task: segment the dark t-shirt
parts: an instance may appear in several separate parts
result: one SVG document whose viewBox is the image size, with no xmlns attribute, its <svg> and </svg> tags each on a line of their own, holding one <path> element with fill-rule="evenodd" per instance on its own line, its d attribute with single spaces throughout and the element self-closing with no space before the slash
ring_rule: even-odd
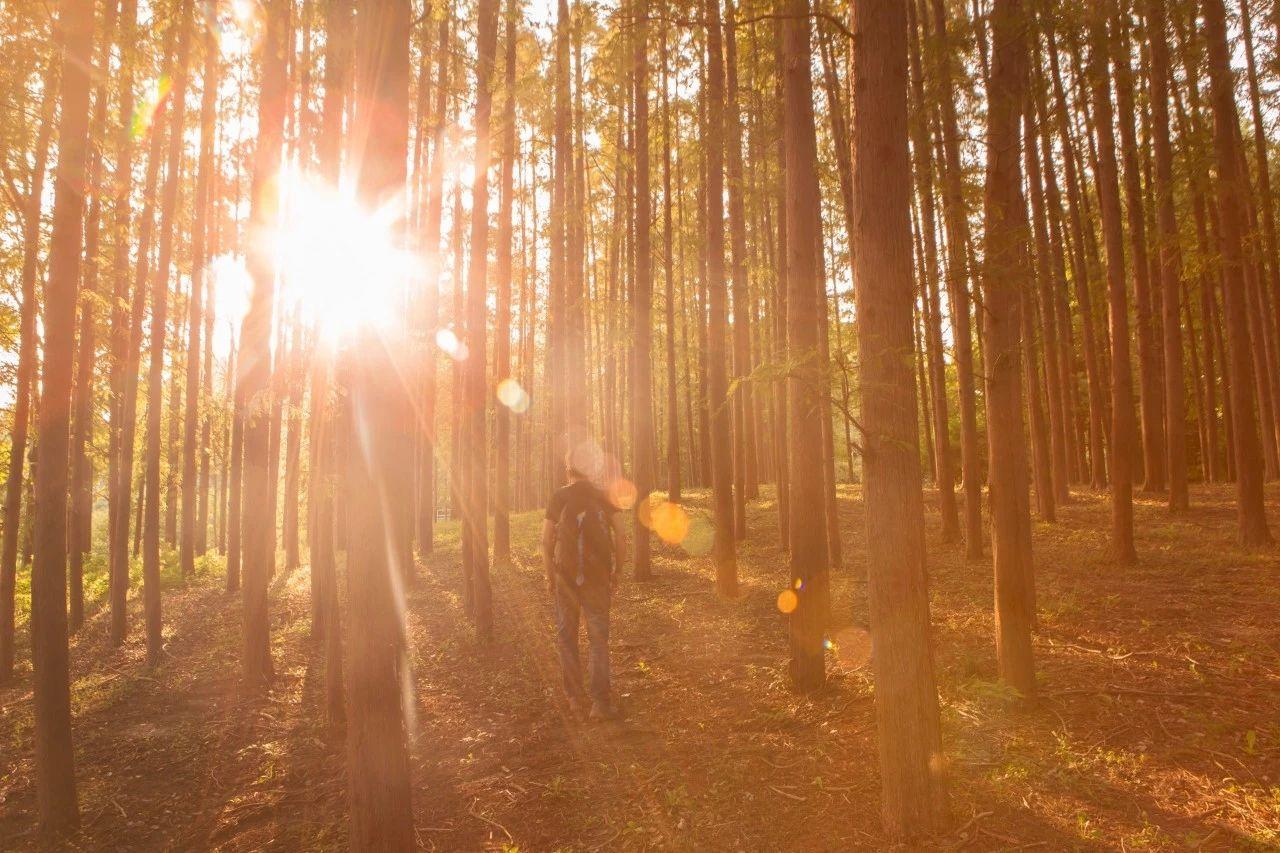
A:
<svg viewBox="0 0 1280 853">
<path fill-rule="evenodd" d="M 607 515 L 611 515 L 618 510 L 605 494 L 597 488 L 588 480 L 578 480 L 555 490 L 549 500 L 546 512 L 545 518 L 554 524 L 558 524 L 566 504 L 571 500 L 578 497 L 591 497 L 595 499 Z"/>
</svg>

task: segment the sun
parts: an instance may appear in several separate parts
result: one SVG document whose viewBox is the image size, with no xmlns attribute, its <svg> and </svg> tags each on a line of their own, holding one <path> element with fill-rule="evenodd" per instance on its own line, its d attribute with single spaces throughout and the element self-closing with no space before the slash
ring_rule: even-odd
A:
<svg viewBox="0 0 1280 853">
<path fill-rule="evenodd" d="M 387 329 L 403 319 L 409 283 L 420 273 L 420 265 L 398 234 L 402 217 L 402 201 L 393 200 L 377 210 L 367 210 L 347 188 L 331 186 L 311 176 L 287 174 L 283 182 L 284 205 L 275 247 L 284 304 L 298 307 L 304 321 L 311 325 L 329 342 L 339 343 L 363 328 Z"/>
</svg>

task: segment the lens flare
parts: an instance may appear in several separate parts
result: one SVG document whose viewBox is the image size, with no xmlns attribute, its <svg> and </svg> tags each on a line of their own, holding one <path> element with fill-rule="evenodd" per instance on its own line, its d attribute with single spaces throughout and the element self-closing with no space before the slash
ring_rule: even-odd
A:
<svg viewBox="0 0 1280 853">
<path fill-rule="evenodd" d="M 280 269 L 283 300 L 294 300 L 325 336 L 333 340 L 345 339 L 360 329 L 391 329 L 402 321 L 406 284 L 417 272 L 419 260 L 401 244 L 399 224 L 403 201 L 395 198 L 377 210 L 366 209 L 350 191 L 292 171 L 279 176 L 279 190 L 285 202 L 278 232 L 257 238 L 269 241 Z"/>
<path fill-rule="evenodd" d="M 678 545 L 683 542 L 689 531 L 690 521 L 688 514 L 680 505 L 669 501 L 663 501 L 651 511 L 652 530 L 667 544 Z"/>
<path fill-rule="evenodd" d="M 499 382 L 496 389 L 496 395 L 499 402 L 514 413 L 522 414 L 528 410 L 531 402 L 529 394 L 525 391 L 518 381 L 513 378 L 507 378 Z"/>
<path fill-rule="evenodd" d="M 687 533 L 681 543 L 684 549 L 690 556 L 699 557 L 706 556 L 711 553 L 714 543 L 714 530 L 712 525 L 704 516 L 698 516 L 690 520 Z"/>
<path fill-rule="evenodd" d="M 162 75 L 151 84 L 137 103 L 131 118 L 130 131 L 134 142 L 142 139 L 149 131 L 153 123 L 157 112 L 172 89 L 172 81 L 168 75 Z"/>
<path fill-rule="evenodd" d="M 658 494 L 652 492 L 642 501 L 640 501 L 636 509 L 638 522 L 646 528 L 652 530 L 654 529 L 654 513 L 664 502 Z"/>
<path fill-rule="evenodd" d="M 451 328 L 442 328 L 436 332 L 435 340 L 438 347 L 447 355 L 457 361 L 465 361 L 469 354 L 468 348 Z"/>
<path fill-rule="evenodd" d="M 785 589 L 777 596 L 777 607 L 780 612 L 784 614 L 790 614 L 796 610 L 798 606 L 798 596 L 792 589 Z"/>
<path fill-rule="evenodd" d="M 613 505 L 622 510 L 629 510 L 636 505 L 638 492 L 636 486 L 630 481 L 624 478 L 617 478 L 610 483 L 607 489 L 608 496 Z"/>
<path fill-rule="evenodd" d="M 869 662 L 871 653 L 871 644 L 869 635 L 864 629 L 854 626 L 849 626 L 838 631 L 828 641 L 837 661 L 848 668 L 857 668 L 865 665 Z"/>
</svg>

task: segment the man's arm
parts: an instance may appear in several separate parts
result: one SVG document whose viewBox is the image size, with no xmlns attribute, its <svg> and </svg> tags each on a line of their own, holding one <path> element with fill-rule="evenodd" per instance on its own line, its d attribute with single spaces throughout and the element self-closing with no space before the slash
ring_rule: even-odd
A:
<svg viewBox="0 0 1280 853">
<path fill-rule="evenodd" d="M 542 534 L 542 551 L 546 585 L 549 592 L 553 592 L 555 581 L 554 554 L 556 537 L 556 524 L 548 519 L 544 519 Z"/>
<path fill-rule="evenodd" d="M 611 526 L 613 531 L 613 536 L 615 552 L 614 585 L 616 586 L 621 577 L 623 567 L 627 559 L 627 543 L 625 533 L 625 526 L 623 522 L 623 512 L 613 512 L 610 517 Z"/>
</svg>

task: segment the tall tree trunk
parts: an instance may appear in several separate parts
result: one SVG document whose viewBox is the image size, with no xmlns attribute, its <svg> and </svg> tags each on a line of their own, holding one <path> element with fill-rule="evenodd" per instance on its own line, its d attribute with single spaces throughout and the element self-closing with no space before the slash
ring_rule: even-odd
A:
<svg viewBox="0 0 1280 853">
<path fill-rule="evenodd" d="M 36 356 L 36 317 L 40 307 L 36 295 L 41 228 L 42 203 L 50 144 L 55 124 L 54 109 L 57 103 L 57 64 L 52 60 L 45 76 L 45 93 L 23 217 L 23 261 L 22 265 L 19 346 L 13 419 L 5 497 L 2 549 L 0 553 L 0 685 L 13 678 L 15 658 L 15 610 L 16 576 L 22 504 Z"/>
<path fill-rule="evenodd" d="M 790 673 L 793 686 L 800 691 L 815 691 L 825 684 L 823 641 L 830 608 L 828 546 L 822 508 L 825 500 L 822 470 L 821 383 L 825 373 L 818 356 L 821 282 L 821 239 L 815 228 L 819 223 L 821 197 L 816 170 L 816 126 L 813 109 L 810 52 L 809 6 L 807 0 L 791 0 L 782 6 L 787 15 L 781 23 L 782 119 L 786 156 L 785 169 L 787 288 L 786 362 L 792 366 L 786 381 L 789 419 L 787 432 L 789 467 L 797 475 L 789 478 L 791 516 L 788 529 L 791 585 L 779 603 L 790 594 Z"/>
<path fill-rule="evenodd" d="M 1026 209 L 1022 193 L 1020 116 L 1024 104 L 1028 50 L 1025 38 L 1026 12 L 1020 0 L 996 0 L 991 15 L 993 54 L 989 96 L 985 200 L 984 359 L 987 369 L 987 415 L 994 569 L 997 654 L 1001 678 L 1024 697 L 1033 697 L 1036 689 L 1031 638 L 1035 601 L 1022 391 L 1021 288 L 1029 278 Z"/>
<path fill-rule="evenodd" d="M 1045 201 L 1033 100 L 1029 98 L 1026 106 L 1024 146 L 1030 192 L 1035 243 L 1037 297 L 1039 301 L 1042 331 L 1042 353 L 1045 364 L 1045 383 L 1047 391 L 1049 420 L 1052 491 L 1055 504 L 1069 500 L 1068 483 L 1069 478 L 1067 426 L 1065 418 L 1063 371 L 1059 361 L 1060 347 L 1057 319 L 1058 259 L 1052 248 Z"/>
<path fill-rule="evenodd" d="M 1166 29 L 1167 22 L 1163 0 L 1146 0 L 1146 32 L 1150 55 L 1149 74 L 1155 170 L 1160 285 L 1163 293 L 1163 341 L 1166 419 L 1167 465 L 1169 481 L 1169 508 L 1174 512 L 1188 509 L 1185 383 L 1180 305 L 1183 288 L 1177 217 L 1174 204 L 1173 156 L 1170 141 L 1170 124 L 1168 107 L 1170 63 Z M 1186 330 L 1191 337 L 1194 357 L 1194 334 L 1189 324 Z"/>
<path fill-rule="evenodd" d="M 1157 341 L 1151 288 L 1142 184 L 1135 127 L 1134 85 L 1130 59 L 1127 0 L 1122 0 L 1112 19 L 1113 30 L 1110 40 L 1115 67 L 1116 103 L 1124 168 L 1123 180 L 1129 237 L 1133 255 L 1133 274 L 1139 362 L 1140 403 L 1144 492 L 1164 492 L 1167 487 L 1165 472 L 1164 397 L 1158 362 L 1160 350 Z M 1098 110 L 1099 133 L 1110 136 L 1111 127 L 1104 119 L 1104 110 Z"/>
<path fill-rule="evenodd" d="M 262 237 L 250 242 L 246 260 L 253 285 L 248 309 L 242 326 L 237 392 L 241 400 L 243 452 L 240 517 L 240 537 L 243 584 L 243 624 L 242 675 L 252 687 L 270 683 L 274 675 L 270 647 L 268 585 L 273 557 L 275 520 L 270 478 L 271 382 L 272 371 L 271 332 L 273 324 L 276 259 L 267 248 L 278 228 L 279 191 L 275 178 L 280 168 L 284 135 L 284 115 L 288 106 L 287 75 L 289 16 L 289 0 L 268 0 L 264 7 L 264 32 L 259 48 L 261 70 L 258 139 L 253 164 L 249 229 Z"/>
<path fill-rule="evenodd" d="M 666 347 L 667 493 L 668 501 L 677 502 L 681 500 L 681 465 L 675 344 L 676 335 L 675 316 L 675 280 L 673 264 L 673 233 L 672 210 L 673 205 L 671 179 L 673 141 L 672 137 L 670 97 L 668 87 L 669 54 L 668 49 L 668 29 L 663 27 L 661 41 L 661 79 L 663 130 L 663 220 L 664 274 L 666 293 L 665 315 Z"/>
<path fill-rule="evenodd" d="M 105 75 L 97 80 L 90 131 L 86 186 L 92 197 L 85 222 L 78 351 L 73 399 L 73 413 L 68 532 L 70 594 L 69 607 L 69 628 L 74 632 L 80 628 L 84 617 L 84 559 L 92 544 L 93 463 L 87 451 L 92 439 L 94 411 L 96 407 L 94 374 L 97 355 L 98 302 L 107 297 L 99 292 L 100 231 L 103 212 L 102 196 L 102 151 L 105 145 L 108 91 Z M 109 3 L 103 15 L 103 29 L 98 46 L 100 68 L 109 68 L 118 11 L 116 3 Z"/>
<path fill-rule="evenodd" d="M 632 436 L 633 472 L 637 492 L 634 571 L 637 579 L 647 579 L 652 573 L 649 528 L 641 514 L 649 508 L 649 495 L 653 487 L 656 449 L 651 405 L 654 393 L 652 370 L 652 312 L 653 290 L 650 234 L 651 214 L 648 30 L 648 0 L 636 0 L 633 68 L 634 80 L 635 210 L 635 274 L 631 299 L 633 330 L 635 338 L 632 391 Z"/>
<path fill-rule="evenodd" d="M 1233 402 L 1231 408 L 1240 539 L 1247 547 L 1272 543 L 1265 513 L 1257 419 L 1254 406 L 1253 347 L 1247 314 L 1248 310 L 1245 288 L 1243 238 L 1245 227 L 1242 195 L 1244 179 L 1240 171 L 1239 133 L 1228 47 L 1225 11 L 1222 0 L 1203 0 L 1204 32 L 1208 49 L 1208 64 L 1218 175 L 1218 202 L 1221 232 L 1224 308 L 1229 346 L 1227 357 Z"/>
<path fill-rule="evenodd" d="M 407 463 L 405 437 L 412 428 L 407 391 L 399 378 L 400 360 L 407 351 L 407 328 L 379 333 L 366 327 L 358 330 L 347 358 L 351 424 L 365 423 L 365 452 L 347 454 L 349 603 L 348 754 L 352 849 L 362 851 L 412 850 L 414 845 L 404 703 L 412 700 L 401 688 L 406 666 L 404 609 L 395 592 L 403 552 L 401 523 L 378 496 L 390 492 L 393 500 L 408 498 L 395 492 Z M 404 190 L 408 149 L 411 9 L 409 0 L 361 0 L 357 18 L 353 136 L 357 141 L 353 154 L 362 164 L 358 180 L 360 201 L 375 210 Z M 488 30 L 481 25 L 481 43 L 492 42 L 495 14 L 490 10 Z M 483 371 L 483 338 L 478 346 L 470 347 Z M 476 180 L 483 183 L 488 160 L 477 163 Z M 487 128 L 478 126 L 478 145 L 487 144 Z M 492 46 L 486 53 L 492 65 Z"/>
<path fill-rule="evenodd" d="M 464 465 L 468 466 L 463 524 L 469 539 L 476 629 L 481 638 L 492 633 L 492 608 L 489 575 L 488 535 L 488 446 L 486 413 L 488 394 L 486 375 L 488 280 L 488 174 L 491 156 L 492 77 L 495 64 L 497 40 L 498 0 L 479 0 L 478 19 L 475 130 L 475 176 L 472 192 L 470 249 L 471 257 L 468 270 L 466 336 L 470 355 L 465 365 L 464 410 L 465 423 Z"/>
<path fill-rule="evenodd" d="M 916 413 L 916 386 L 906 354 L 912 347 L 912 283 L 907 93 L 908 27 L 906 5 L 856 0 L 854 66 L 853 190 L 860 228 L 854 235 L 856 301 L 865 449 L 863 457 L 867 536 L 868 598 L 872 636 L 872 670 L 876 685 L 876 711 L 882 782 L 882 820 L 889 839 L 909 841 L 940 826 L 945 813 L 945 786 L 936 757 L 941 751 L 941 734 L 931 652 L 923 528 L 924 516 Z M 807 17 L 800 23 L 788 21 L 790 56 L 807 49 Z M 789 171 L 803 169 L 814 183 L 812 147 L 797 152 L 788 164 Z M 787 80 L 808 76 L 808 60 L 787 65 Z M 807 0 L 791 0 L 791 9 L 806 13 Z"/>
<path fill-rule="evenodd" d="M 504 73 L 504 110 L 502 118 L 503 157 L 501 167 L 497 260 L 497 310 L 494 353 L 494 371 L 500 383 L 515 382 L 511 377 L 511 323 L 513 244 L 513 205 L 515 166 L 517 156 L 518 136 L 516 132 L 516 52 L 518 11 L 513 0 L 509 0 L 506 18 Z M 495 561 L 506 562 L 510 560 L 510 496 L 511 412 L 513 408 L 505 399 L 495 410 L 494 433 L 495 472 L 493 549 Z M 512 402 L 523 400 L 523 396 L 518 393 Z M 522 390 L 517 383 L 512 388 Z"/>
<path fill-rule="evenodd" d="M 936 485 L 942 522 L 942 540 L 947 543 L 957 542 L 960 536 L 958 513 L 954 491 L 954 480 L 949 429 L 949 407 L 947 398 L 941 327 L 941 304 L 937 279 L 936 260 L 938 256 L 934 186 L 933 150 L 929 140 L 928 107 L 925 97 L 920 44 L 914 1 L 908 4 L 908 25 L 910 82 L 916 109 L 916 121 L 912 123 L 912 143 L 917 189 L 920 200 L 921 235 L 923 239 L 924 261 L 921 271 L 926 307 L 926 350 L 932 400 Z"/>
<path fill-rule="evenodd" d="M 964 193 L 958 122 L 954 100 L 954 89 L 949 62 L 940 62 L 938 67 L 945 167 L 943 174 L 943 195 L 948 247 L 948 293 L 955 345 L 961 432 L 961 466 L 965 500 L 965 533 L 967 558 L 978 559 L 983 555 L 982 492 L 983 479 L 979 451 L 974 363 L 970 308 L 970 287 L 975 277 L 968 248 L 972 242 Z M 946 10 L 943 0 L 931 0 L 939 56 L 949 56 Z"/>
<path fill-rule="evenodd" d="M 745 539 L 747 532 L 746 509 L 747 492 L 754 490 L 756 476 L 754 454 L 754 431 L 750 429 L 754 416 L 753 386 L 749 378 L 752 372 L 750 344 L 751 336 L 751 318 L 747 261 L 746 223 L 742 150 L 742 124 L 738 98 L 736 25 L 733 0 L 726 0 L 724 26 L 726 90 L 726 164 L 732 281 L 733 328 L 732 353 L 733 375 L 737 386 L 732 398 L 733 436 L 734 527 L 736 539 Z"/>
<path fill-rule="evenodd" d="M 713 560 L 715 564 L 717 589 L 721 595 L 732 596 L 737 594 L 737 575 L 734 536 L 734 522 L 731 417 L 732 404 L 727 395 L 728 385 L 726 373 L 728 316 L 725 274 L 724 217 L 725 87 L 725 75 L 719 0 L 706 0 L 707 30 L 707 125 L 704 146 L 706 161 L 706 225 L 708 316 L 705 352 L 714 528 Z M 814 250 L 820 245 L 814 235 Z"/>
<path fill-rule="evenodd" d="M 174 68 L 165 183 L 161 205 L 161 230 L 156 274 L 151 281 L 151 315 L 146 432 L 145 479 L 146 498 L 143 520 L 143 591 L 148 663 L 158 663 L 163 643 L 162 635 L 160 579 L 162 410 L 165 347 L 167 334 L 168 278 L 179 207 L 186 90 L 194 5 L 194 0 L 183 0 L 177 52 Z"/>
<path fill-rule="evenodd" d="M 62 0 L 55 29 L 61 60 L 61 104 L 53 216 L 43 317 L 43 383 L 39 404 L 34 482 L 33 564 L 31 574 L 31 616 L 36 793 L 40 829 L 47 835 L 74 833 L 79 824 L 71 725 L 69 658 L 66 609 L 67 579 L 67 502 L 70 418 L 75 316 L 80 271 L 84 209 L 83 191 L 88 155 L 89 105 L 93 55 L 94 7 L 92 0 Z"/>
<path fill-rule="evenodd" d="M 1135 432 L 1130 349 L 1128 296 L 1126 289 L 1125 254 L 1118 171 L 1113 133 L 1114 127 L 1109 66 L 1108 22 L 1112 8 L 1109 2 L 1104 9 L 1093 9 L 1090 25 L 1089 81 L 1097 122 L 1098 167 L 1097 184 L 1105 245 L 1111 354 L 1112 425 L 1110 451 L 1110 477 L 1113 515 L 1112 548 L 1120 563 L 1136 562 L 1133 532 L 1132 470 Z"/>
<path fill-rule="evenodd" d="M 182 491 L 182 507 L 179 555 L 183 576 L 193 574 L 198 541 L 196 526 L 198 477 L 197 464 L 201 368 L 200 349 L 203 318 L 204 278 L 208 257 L 207 216 L 214 200 L 210 183 L 216 183 L 213 154 L 216 131 L 216 101 L 219 52 L 215 33 L 209 28 L 204 37 L 205 59 L 200 119 L 201 139 L 192 230 L 192 258 L 191 291 L 188 309 L 188 325 Z M 212 362 L 204 367 L 206 372 L 212 372 Z"/>
</svg>

